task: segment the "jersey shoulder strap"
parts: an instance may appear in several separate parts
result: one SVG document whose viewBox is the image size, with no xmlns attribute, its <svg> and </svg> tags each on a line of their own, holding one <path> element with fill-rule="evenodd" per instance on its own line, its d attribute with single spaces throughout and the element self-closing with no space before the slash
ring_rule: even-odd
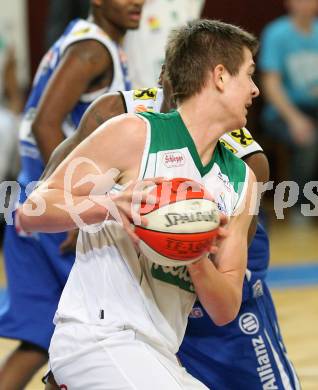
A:
<svg viewBox="0 0 318 390">
<path fill-rule="evenodd" d="M 246 128 L 237 129 L 232 131 L 225 134 L 220 138 L 220 142 L 229 150 L 239 158 L 245 158 L 252 154 L 259 152 L 263 152 L 262 148 L 254 139 L 250 132 Z"/>
<path fill-rule="evenodd" d="M 126 112 L 129 113 L 154 112 L 159 112 L 162 104 L 163 98 L 163 92 L 161 88 L 154 87 L 152 88 L 137 89 L 128 91 L 120 91 L 121 94 L 124 100 Z"/>
<path fill-rule="evenodd" d="M 62 55 L 69 46 L 76 42 L 87 40 L 95 40 L 99 42 L 107 48 L 110 52 L 112 56 L 118 51 L 115 44 L 105 32 L 99 27 L 95 24 L 83 19 L 79 19 L 76 21 L 71 22 L 73 25 L 65 31 L 69 31 L 65 35 L 61 43 L 60 48 L 60 54 Z"/>
</svg>

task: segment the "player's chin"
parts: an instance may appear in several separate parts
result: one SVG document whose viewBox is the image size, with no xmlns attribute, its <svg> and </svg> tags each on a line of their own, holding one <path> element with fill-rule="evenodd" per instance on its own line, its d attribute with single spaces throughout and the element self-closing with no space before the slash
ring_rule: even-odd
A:
<svg viewBox="0 0 318 390">
<path fill-rule="evenodd" d="M 131 20 L 130 21 L 126 23 L 126 29 L 129 30 L 135 30 L 139 28 L 139 23 L 140 25 L 139 21 L 135 21 Z"/>
</svg>

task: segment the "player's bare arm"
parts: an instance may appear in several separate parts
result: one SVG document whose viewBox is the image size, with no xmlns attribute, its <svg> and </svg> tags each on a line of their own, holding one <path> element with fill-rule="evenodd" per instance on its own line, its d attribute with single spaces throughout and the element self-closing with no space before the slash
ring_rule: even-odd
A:
<svg viewBox="0 0 318 390">
<path fill-rule="evenodd" d="M 243 159 L 252 170 L 255 174 L 257 183 L 268 183 L 269 179 L 270 172 L 268 160 L 266 156 L 263 152 L 259 152 L 243 158 Z M 257 227 L 258 217 L 259 216 L 255 215 L 252 220 L 248 233 L 248 242 L 251 243 L 255 234 Z"/>
<path fill-rule="evenodd" d="M 83 221 L 88 225 L 104 221 L 108 211 L 105 201 L 105 178 L 103 174 L 115 169 L 119 172 L 115 180 L 118 184 L 127 184 L 131 180 L 132 184 L 118 194 L 111 197 L 116 206 L 123 221 L 124 227 L 133 240 L 138 240 L 130 226 L 130 221 L 136 216 L 131 207 L 134 185 L 137 179 L 146 138 L 146 123 L 135 115 L 129 114 L 114 118 L 106 123 L 87 138 L 59 165 L 55 172 L 32 193 L 19 212 L 21 224 L 26 231 L 34 231 L 53 232 L 70 230 L 77 227 L 67 210 L 59 208 L 56 204 L 65 204 L 65 194 L 67 190 L 64 185 L 68 167 L 73 161 L 86 161 L 79 165 L 72 175 L 69 195 L 72 197 L 72 201 L 75 206 L 86 200 L 94 201 L 94 206 L 80 214 Z M 34 217 L 28 215 L 27 208 L 35 208 L 40 198 L 46 205 L 43 215 Z M 81 185 L 75 186 L 82 178 L 93 178 L 94 180 L 89 180 Z M 118 145 L 126 145 L 127 139 L 131 140 L 129 150 Z M 147 196 L 147 191 L 141 193 L 141 197 L 144 201 Z M 97 185 L 100 190 L 95 190 Z"/>
<path fill-rule="evenodd" d="M 35 137 L 45 163 L 46 163 L 55 147 L 65 139 L 62 130 L 62 124 L 68 114 L 79 100 L 81 95 L 85 92 L 90 92 L 109 85 L 112 79 L 112 61 L 109 53 L 101 43 L 93 40 L 88 40 L 71 45 L 67 50 L 58 68 L 49 83 L 43 96 L 42 96 L 36 116 L 32 126 L 32 130 Z"/>
<path fill-rule="evenodd" d="M 228 236 L 221 243 L 218 251 L 213 262 L 206 257 L 199 262 L 189 265 L 188 269 L 197 294 L 200 301 L 205 308 L 212 319 L 218 325 L 223 325 L 235 319 L 240 307 L 242 296 L 242 286 L 247 263 L 247 251 L 248 247 L 247 236 L 248 231 L 252 218 L 250 210 L 252 189 L 256 179 L 253 172 L 249 169 L 249 180 L 244 205 L 244 209 L 237 215 L 231 218 L 228 227 Z"/>
<path fill-rule="evenodd" d="M 100 97 L 89 106 L 82 119 L 76 132 L 71 136 L 66 139 L 54 149 L 51 156 L 41 177 L 41 180 L 46 180 L 56 168 L 77 145 L 86 138 L 101 125 L 108 120 L 125 112 L 123 101 L 118 91 L 113 93 L 108 93 Z"/>
</svg>

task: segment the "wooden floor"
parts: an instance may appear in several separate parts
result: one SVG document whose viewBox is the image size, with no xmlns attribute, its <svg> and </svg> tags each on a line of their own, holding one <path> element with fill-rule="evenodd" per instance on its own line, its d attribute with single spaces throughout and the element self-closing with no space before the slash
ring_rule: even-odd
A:
<svg viewBox="0 0 318 390">
<path fill-rule="evenodd" d="M 302 384 L 302 390 L 318 390 L 318 285 L 315 286 L 280 289 L 272 290 L 278 313 L 281 327 L 287 349 L 290 357 L 293 362 Z M 286 265 L 306 263 L 318 263 L 318 225 L 311 227 L 292 228 L 284 222 L 276 222 L 270 228 L 271 250 L 271 265 Z M 15 344 L 11 341 L 0 339 L 0 359 L 4 357 Z M 42 390 L 43 386 L 40 381 L 41 373 L 35 377 L 30 385 L 25 389 L 30 390 Z M 2 265 L 0 267 L 0 284 L 4 281 Z"/>
</svg>

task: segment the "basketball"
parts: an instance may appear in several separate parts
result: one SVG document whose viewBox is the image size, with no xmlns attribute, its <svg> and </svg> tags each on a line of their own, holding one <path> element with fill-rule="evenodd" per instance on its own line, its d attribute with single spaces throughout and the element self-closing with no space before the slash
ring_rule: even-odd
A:
<svg viewBox="0 0 318 390">
<path fill-rule="evenodd" d="M 140 240 L 140 249 L 147 258 L 156 263 L 165 266 L 179 266 L 189 264 L 197 260 L 207 252 L 217 234 L 220 221 L 218 208 L 211 196 L 202 185 L 189 179 L 181 178 L 174 178 L 176 179 L 166 180 L 152 188 L 150 194 L 155 195 L 156 199 L 155 205 L 141 204 L 140 214 L 146 217 L 148 222 L 147 226 L 135 226 L 135 231 Z"/>
</svg>

